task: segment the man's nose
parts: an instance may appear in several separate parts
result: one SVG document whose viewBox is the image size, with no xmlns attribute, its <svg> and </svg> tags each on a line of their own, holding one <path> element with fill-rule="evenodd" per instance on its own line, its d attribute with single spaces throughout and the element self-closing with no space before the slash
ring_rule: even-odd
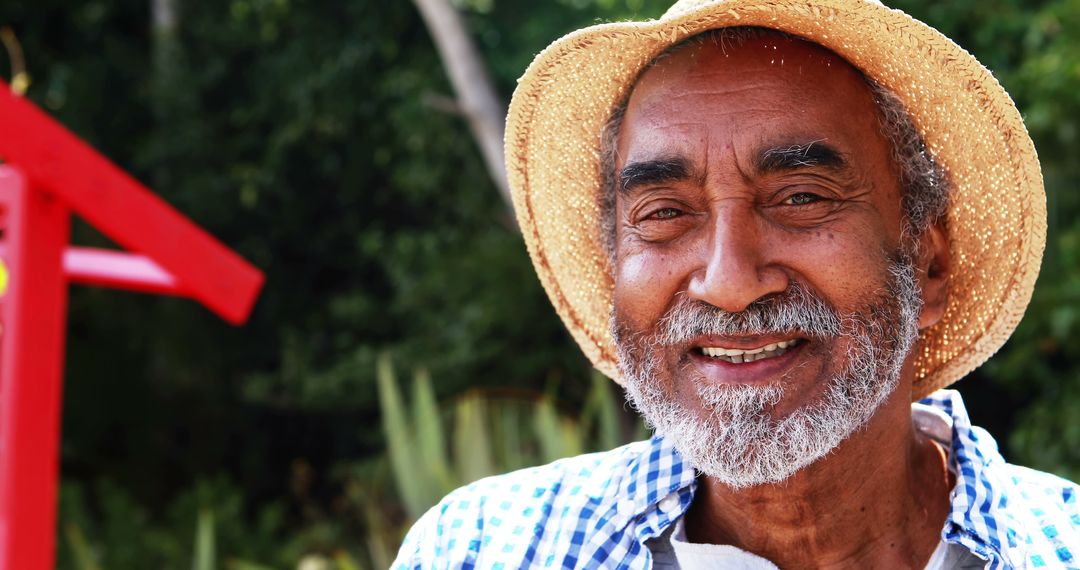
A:
<svg viewBox="0 0 1080 570">
<path fill-rule="evenodd" d="M 731 205 L 719 208 L 714 219 L 711 238 L 703 246 L 699 268 L 692 274 L 687 291 L 689 298 L 703 301 L 729 312 L 740 312 L 756 300 L 771 294 L 783 292 L 789 285 L 788 275 L 775 261 L 774 252 L 767 251 L 760 221 L 750 208 Z"/>
</svg>

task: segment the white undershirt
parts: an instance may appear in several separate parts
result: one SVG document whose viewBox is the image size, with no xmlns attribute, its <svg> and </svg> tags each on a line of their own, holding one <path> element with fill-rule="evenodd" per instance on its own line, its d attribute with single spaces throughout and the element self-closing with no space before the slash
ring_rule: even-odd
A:
<svg viewBox="0 0 1080 570">
<path fill-rule="evenodd" d="M 683 521 L 680 517 L 669 538 L 680 570 L 780 570 L 776 565 L 764 558 L 733 546 L 691 543 L 687 541 Z M 942 570 L 947 558 L 948 544 L 941 540 L 937 546 L 924 570 Z"/>
<path fill-rule="evenodd" d="M 720 545 L 693 543 L 687 542 L 683 518 L 675 522 L 675 529 L 670 536 L 671 545 L 680 570 L 779 570 L 776 565 L 764 558 L 730 545 Z"/>
</svg>

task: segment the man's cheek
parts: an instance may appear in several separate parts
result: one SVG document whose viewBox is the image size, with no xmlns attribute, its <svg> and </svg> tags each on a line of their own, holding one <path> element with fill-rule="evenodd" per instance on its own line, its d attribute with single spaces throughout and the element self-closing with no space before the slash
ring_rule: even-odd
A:
<svg viewBox="0 0 1080 570">
<path fill-rule="evenodd" d="M 879 293 L 878 289 L 884 284 L 888 276 L 888 258 L 883 247 L 878 239 L 836 233 L 820 239 L 789 242 L 785 249 L 786 266 L 797 274 L 798 278 L 822 295 L 835 308 L 843 310 L 853 303 L 858 304 Z"/>
<path fill-rule="evenodd" d="M 613 300 L 617 318 L 624 324 L 639 332 L 651 330 L 665 313 L 679 291 L 680 279 L 677 274 L 680 266 L 679 260 L 673 256 L 650 251 L 643 251 L 626 255 L 620 258 L 617 267 Z"/>
</svg>

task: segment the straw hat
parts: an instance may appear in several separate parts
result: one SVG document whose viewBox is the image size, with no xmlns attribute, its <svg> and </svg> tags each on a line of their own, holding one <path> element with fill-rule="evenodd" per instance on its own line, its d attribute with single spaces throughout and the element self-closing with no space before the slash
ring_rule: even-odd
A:
<svg viewBox="0 0 1080 570">
<path fill-rule="evenodd" d="M 520 80 L 509 110 L 506 139 L 507 168 L 519 224 L 540 279 L 561 318 L 592 363 L 603 373 L 622 383 L 608 326 L 613 279 L 601 242 L 599 197 L 601 129 L 615 107 L 625 99 L 640 70 L 668 47 L 702 31 L 728 26 L 760 26 L 784 31 L 829 48 L 898 95 L 905 104 L 938 164 L 947 172 L 953 186 L 948 220 L 952 265 L 949 300 L 941 322 L 922 332 L 916 348 L 915 400 L 964 377 L 999 349 L 1014 330 L 1030 299 L 1045 244 L 1046 208 L 1041 172 L 1034 146 L 1012 101 L 992 75 L 975 58 L 940 33 L 901 12 L 867 0 L 680 0 L 657 21 L 602 24 L 576 31 L 556 41 L 537 56 Z"/>
</svg>

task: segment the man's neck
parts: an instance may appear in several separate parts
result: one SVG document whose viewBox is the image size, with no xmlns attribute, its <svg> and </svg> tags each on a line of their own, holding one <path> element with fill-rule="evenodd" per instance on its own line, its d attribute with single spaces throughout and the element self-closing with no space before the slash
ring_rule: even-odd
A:
<svg viewBox="0 0 1080 570">
<path fill-rule="evenodd" d="M 686 533 L 691 542 L 732 545 L 765 557 L 782 568 L 923 568 L 940 539 L 940 535 L 948 510 L 949 485 L 944 453 L 937 445 L 911 428 L 910 405 L 903 384 L 864 427 L 826 456 L 782 483 L 735 490 L 706 476 L 701 479 L 698 494 L 686 515 Z"/>
</svg>

